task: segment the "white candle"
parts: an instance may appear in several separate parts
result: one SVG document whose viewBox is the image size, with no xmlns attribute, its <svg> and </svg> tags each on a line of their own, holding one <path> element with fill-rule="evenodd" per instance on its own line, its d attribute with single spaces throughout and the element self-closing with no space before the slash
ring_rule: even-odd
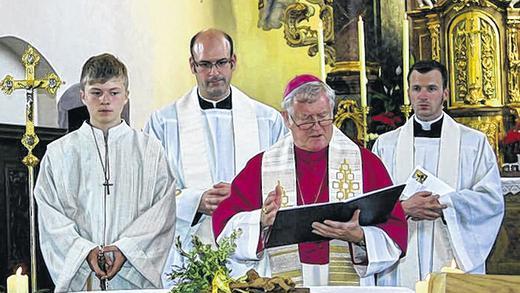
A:
<svg viewBox="0 0 520 293">
<path fill-rule="evenodd" d="M 432 275 L 428 274 L 425 279 L 424 281 L 420 281 L 416 282 L 415 291 L 417 293 L 429 293 L 430 291 L 430 282 L 431 276 Z"/>
<path fill-rule="evenodd" d="M 404 14 L 403 27 L 403 71 L 402 69 L 403 75 L 403 101 L 404 105 L 409 105 L 410 103 L 408 93 L 408 78 L 407 80 L 409 69 L 409 23 L 408 18 L 406 13 Z"/>
<path fill-rule="evenodd" d="M 26 275 L 22 275 L 22 269 L 23 268 L 19 267 L 16 272 L 16 275 L 12 275 L 7 278 L 7 293 L 28 293 L 28 276 Z"/>
<path fill-rule="evenodd" d="M 358 24 L 358 48 L 360 68 L 360 87 L 361 103 L 361 107 L 367 107 L 367 88 L 366 90 L 367 83 L 366 68 L 365 53 L 364 30 L 364 23 L 361 16 L 359 16 Z"/>
<path fill-rule="evenodd" d="M 325 60 L 325 49 L 324 38 L 323 27 L 323 23 L 321 19 L 319 19 L 318 24 L 317 35 L 318 33 L 318 49 L 320 65 L 320 73 L 322 81 L 324 82 L 326 81 Z"/>
<path fill-rule="evenodd" d="M 428 282 L 424 281 L 417 281 L 415 287 L 415 292 L 418 293 L 429 293 L 429 287 Z"/>
</svg>

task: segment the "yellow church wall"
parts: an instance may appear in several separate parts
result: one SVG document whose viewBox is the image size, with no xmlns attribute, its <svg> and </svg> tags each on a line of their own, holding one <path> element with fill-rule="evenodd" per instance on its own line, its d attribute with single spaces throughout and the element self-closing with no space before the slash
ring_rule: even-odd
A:
<svg viewBox="0 0 520 293">
<path fill-rule="evenodd" d="M 239 87 L 263 102 L 279 109 L 284 87 L 289 80 L 297 74 L 308 73 L 320 76 L 319 57 L 309 57 L 307 53 L 308 47 L 292 48 L 287 45 L 283 35 L 283 28 L 265 31 L 257 27 L 258 17 L 257 1 L 233 1 L 233 8 L 235 12 L 237 25 L 235 34 L 238 56 L 241 60 L 235 76 L 235 84 Z"/>
<path fill-rule="evenodd" d="M 128 0 L 123 4 L 118 1 L 105 1 L 102 5 L 97 1 L 69 1 L 57 0 L 35 1 L 16 1 L 0 0 L 0 3 L 9 2 L 10 10 L 0 10 L 0 17 L 3 21 L 0 36 L 15 36 L 36 48 L 66 83 L 57 92 L 56 103 L 68 87 L 78 82 L 81 66 L 91 56 L 106 52 L 115 54 L 128 66 L 130 81 L 130 122 L 133 127 L 142 128 L 149 117 L 151 112 L 166 105 L 188 91 L 196 82 L 188 65 L 189 51 L 189 41 L 192 35 L 205 28 L 214 27 L 227 31 L 235 40 L 238 62 L 233 82 L 237 86 L 255 98 L 279 109 L 281 97 L 285 83 L 298 73 L 308 73 L 319 74 L 319 58 L 307 56 L 308 47 L 300 48 L 290 48 L 283 37 L 283 29 L 264 31 L 258 28 L 258 0 Z M 10 68 L 2 68 L 1 74 L 10 73 Z M 310 25 L 315 27 L 316 16 Z"/>
<path fill-rule="evenodd" d="M 190 70 L 188 62 L 189 54 L 189 41 L 192 35 L 205 28 L 214 27 L 224 30 L 233 37 L 238 60 L 232 83 L 256 99 L 279 109 L 284 86 L 294 75 L 301 73 L 310 73 L 319 76 L 319 62 L 317 57 L 310 58 L 307 54 L 308 48 L 290 48 L 283 37 L 283 29 L 264 31 L 257 27 L 258 15 L 257 1 L 245 0 L 210 0 L 154 1 L 133 1 L 136 22 L 144 26 L 142 29 L 149 32 L 149 52 L 144 54 L 150 54 L 147 62 L 151 62 L 151 80 L 154 85 L 151 100 L 153 109 L 164 106 L 188 91 L 195 83 L 195 79 Z M 142 121 L 143 117 L 136 117 L 138 121 Z M 150 115 L 138 112 L 137 115 Z"/>
<path fill-rule="evenodd" d="M 174 1 L 161 0 L 157 1 L 133 1 L 136 21 L 146 27 L 143 29 L 151 34 L 148 52 L 141 54 L 150 54 L 149 62 L 151 62 L 151 82 L 155 85 L 150 100 L 153 110 L 162 107 L 187 92 L 193 85 L 195 81 L 191 73 L 188 61 L 189 55 L 189 42 L 192 35 L 206 27 L 214 26 L 214 19 L 213 4 L 208 1 L 201 2 L 192 0 Z"/>
</svg>

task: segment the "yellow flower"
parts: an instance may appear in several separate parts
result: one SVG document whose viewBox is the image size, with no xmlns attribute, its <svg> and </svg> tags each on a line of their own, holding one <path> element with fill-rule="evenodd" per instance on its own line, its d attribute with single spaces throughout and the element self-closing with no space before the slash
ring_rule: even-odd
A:
<svg viewBox="0 0 520 293">
<path fill-rule="evenodd" d="M 215 275 L 212 281 L 212 293 L 232 293 L 230 287 L 229 288 L 230 279 L 220 268 L 215 274 Z"/>
</svg>

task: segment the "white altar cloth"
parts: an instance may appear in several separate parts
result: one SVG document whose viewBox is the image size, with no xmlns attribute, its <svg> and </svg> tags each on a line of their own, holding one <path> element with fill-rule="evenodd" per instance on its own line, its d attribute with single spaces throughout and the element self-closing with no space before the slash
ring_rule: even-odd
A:
<svg viewBox="0 0 520 293">
<path fill-rule="evenodd" d="M 407 288 L 397 287 L 366 287 L 344 286 L 324 286 L 322 287 L 309 287 L 311 293 L 373 293 L 383 293 L 387 292 L 398 293 L 413 293 L 414 291 Z M 106 292 L 115 293 L 130 293 L 134 292 L 151 293 L 169 293 L 169 289 L 158 289 L 156 290 L 132 290 L 110 291 L 91 291 L 88 293 L 108 293 Z"/>
<path fill-rule="evenodd" d="M 516 195 L 520 195 L 520 177 L 503 177 L 501 178 L 502 188 L 504 196 Z"/>
</svg>

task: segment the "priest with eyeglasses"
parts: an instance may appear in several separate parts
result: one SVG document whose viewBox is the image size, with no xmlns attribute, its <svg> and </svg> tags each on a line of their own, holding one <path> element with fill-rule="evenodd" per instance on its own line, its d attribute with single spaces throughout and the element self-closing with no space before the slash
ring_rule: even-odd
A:
<svg viewBox="0 0 520 293">
<path fill-rule="evenodd" d="M 385 285 L 385 280 L 376 276 L 393 266 L 405 253 L 407 242 L 407 224 L 400 203 L 396 203 L 388 220 L 384 223 L 374 226 L 359 226 L 359 209 L 347 223 L 328 220 L 312 223 L 313 233 L 331 239 L 265 249 L 265 240 L 280 208 L 301 206 L 310 204 L 343 201 L 343 197 L 339 196 L 337 184 L 332 184 L 341 164 L 347 164 L 351 172 L 349 179 L 355 188 L 352 192 L 351 197 L 392 185 L 392 181 L 381 161 L 368 150 L 357 145 L 332 125 L 335 94 L 331 88 L 313 75 L 298 75 L 287 84 L 284 94 L 282 117 L 290 133 L 264 152 L 254 156 L 232 182 L 230 196 L 220 204 L 213 216 L 213 227 L 216 240 L 228 236 L 237 229 L 242 229 L 242 236 L 237 239 L 237 248 L 230 261 L 232 272 L 235 276 L 243 275 L 248 269 L 255 268 L 262 276 L 280 276 L 289 277 L 299 285 L 310 286 L 355 285 Z"/>
<path fill-rule="evenodd" d="M 286 132 L 280 113 L 273 108 L 256 101 L 231 83 L 232 76 L 237 66 L 237 55 L 234 50 L 233 39 L 225 32 L 215 29 L 206 29 L 194 35 L 190 42 L 189 66 L 198 83 L 178 100 L 153 113 L 144 130 L 157 137 L 164 146 L 170 163 L 178 180 L 176 238 L 179 238 L 184 250 L 189 251 L 193 248 L 192 236 L 196 236 L 204 243 L 215 246 L 211 223 L 213 212 L 224 199 L 228 197 L 232 178 L 244 167 L 248 159 L 278 141 Z M 163 279 L 165 286 L 169 287 L 174 284 L 167 277 L 174 266 L 182 266 L 186 259 L 173 246 L 164 270 Z"/>
</svg>

